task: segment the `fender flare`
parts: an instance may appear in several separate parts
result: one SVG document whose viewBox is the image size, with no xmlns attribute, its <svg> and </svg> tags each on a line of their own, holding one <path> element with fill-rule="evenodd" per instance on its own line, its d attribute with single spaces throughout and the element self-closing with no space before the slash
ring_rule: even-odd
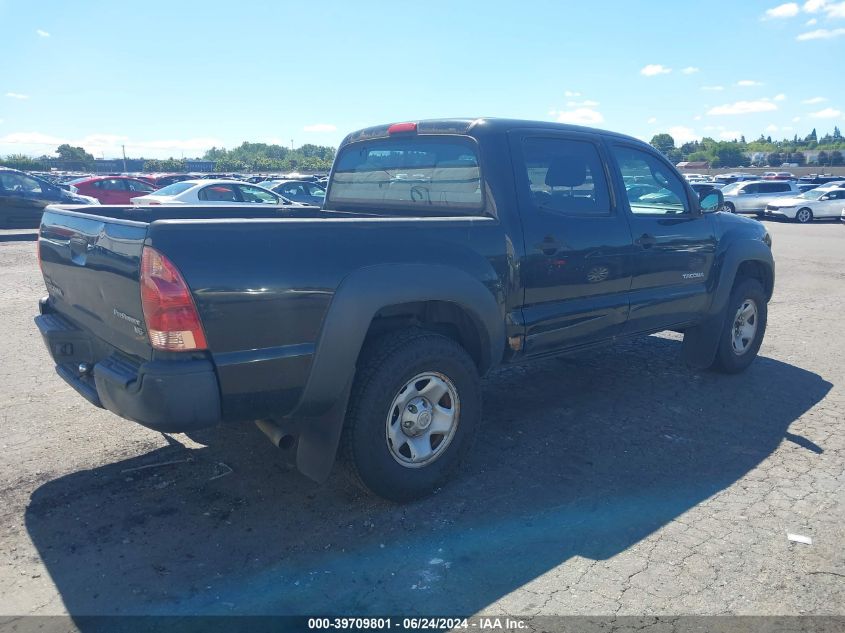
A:
<svg viewBox="0 0 845 633">
<path fill-rule="evenodd" d="M 775 270 L 774 261 L 771 250 L 764 242 L 752 239 L 743 239 L 732 243 L 726 252 L 723 258 L 717 283 L 715 287 L 709 312 L 711 316 L 722 312 L 729 298 L 740 265 L 749 261 L 759 262 L 767 268 L 771 277 L 771 288 L 764 288 L 767 292 L 767 299 L 770 299 L 774 285 L 774 276 Z"/>
<path fill-rule="evenodd" d="M 758 262 L 768 268 L 771 279 L 771 286 L 765 289 L 767 293 L 767 300 L 771 298 L 774 286 L 774 261 L 770 248 L 763 242 L 748 239 L 734 242 L 724 256 L 708 314 L 700 324 L 685 331 L 682 349 L 682 356 L 685 363 L 691 367 L 698 369 L 707 368 L 712 364 L 717 352 L 719 340 L 726 316 L 725 311 L 739 268 L 744 262 L 753 261 Z"/>
<path fill-rule="evenodd" d="M 497 300 L 496 293 L 479 279 L 460 269 L 451 266 L 431 264 L 381 264 L 356 270 L 343 280 L 335 293 L 325 317 L 316 346 L 309 377 L 297 407 L 286 418 L 303 419 L 298 444 L 296 461 L 299 471 L 318 482 L 327 478 L 335 458 L 354 378 L 356 363 L 371 323 L 378 311 L 386 306 L 424 301 L 442 301 L 456 304 L 470 316 L 481 336 L 482 372 L 502 359 L 505 343 L 505 323 L 503 302 Z"/>
</svg>

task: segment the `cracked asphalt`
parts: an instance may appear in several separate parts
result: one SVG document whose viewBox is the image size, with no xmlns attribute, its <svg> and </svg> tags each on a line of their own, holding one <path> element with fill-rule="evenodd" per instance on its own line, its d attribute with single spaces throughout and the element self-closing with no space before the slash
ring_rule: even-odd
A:
<svg viewBox="0 0 845 633">
<path fill-rule="evenodd" d="M 484 379 L 484 432 L 457 480 L 430 498 L 404 507 L 363 496 L 337 472 L 321 487 L 284 468 L 276 451 L 253 426 L 216 429 L 192 436 L 159 434 L 90 406 L 56 376 L 32 320 L 44 288 L 27 233 L 0 232 L 0 444 L 0 615 L 53 614 L 293 614 L 690 615 L 824 615 L 845 613 L 845 332 L 845 226 L 829 223 L 804 226 L 769 222 L 779 274 L 760 357 L 744 375 L 730 376 L 691 371 L 681 365 L 678 334 L 654 336 L 585 355 L 500 370 Z M 787 532 L 812 537 L 811 546 L 788 541 Z"/>
</svg>

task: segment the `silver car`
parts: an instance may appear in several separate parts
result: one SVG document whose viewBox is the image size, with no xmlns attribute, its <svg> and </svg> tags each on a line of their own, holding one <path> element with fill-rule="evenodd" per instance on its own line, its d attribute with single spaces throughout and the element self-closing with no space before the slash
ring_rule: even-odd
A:
<svg viewBox="0 0 845 633">
<path fill-rule="evenodd" d="M 733 213 L 763 215 L 768 204 L 783 197 L 793 197 L 799 195 L 800 191 L 795 182 L 780 180 L 759 180 L 747 182 L 736 182 L 723 188 L 724 201 L 723 210 Z"/>
</svg>

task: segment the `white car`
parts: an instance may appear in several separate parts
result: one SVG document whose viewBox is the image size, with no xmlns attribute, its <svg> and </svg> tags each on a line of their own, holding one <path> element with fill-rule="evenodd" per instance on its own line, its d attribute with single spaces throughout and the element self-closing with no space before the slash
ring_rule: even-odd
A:
<svg viewBox="0 0 845 633">
<path fill-rule="evenodd" d="M 171 184 L 148 195 L 132 198 L 131 203 L 135 206 L 166 205 L 185 205 L 248 206 L 259 204 L 277 207 L 299 207 L 304 206 L 257 185 L 246 183 L 241 181 L 200 179 L 198 180 L 187 180 Z"/>
<path fill-rule="evenodd" d="M 794 220 L 800 223 L 807 223 L 816 218 L 831 218 L 840 217 L 845 201 L 845 188 L 837 186 L 823 186 L 805 192 L 797 196 L 772 201 L 766 206 L 765 213 L 766 217 L 780 217 Z"/>
</svg>

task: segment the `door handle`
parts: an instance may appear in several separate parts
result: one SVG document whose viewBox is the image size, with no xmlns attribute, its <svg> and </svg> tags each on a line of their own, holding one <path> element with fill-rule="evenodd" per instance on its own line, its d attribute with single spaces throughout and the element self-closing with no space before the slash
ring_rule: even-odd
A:
<svg viewBox="0 0 845 633">
<path fill-rule="evenodd" d="M 653 246 L 656 242 L 656 238 L 650 234 L 644 233 L 636 240 L 636 244 L 637 244 L 644 248 L 649 248 Z"/>
</svg>

